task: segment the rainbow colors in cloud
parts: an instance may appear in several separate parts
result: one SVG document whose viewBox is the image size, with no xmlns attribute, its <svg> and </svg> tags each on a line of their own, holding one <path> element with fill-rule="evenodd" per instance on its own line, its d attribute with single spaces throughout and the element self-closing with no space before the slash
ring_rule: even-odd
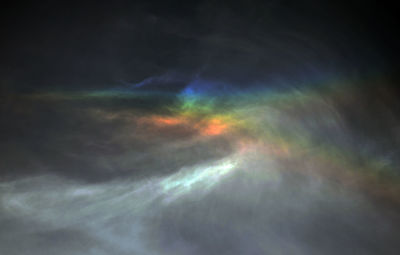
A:
<svg viewBox="0 0 400 255">
<path fill-rule="evenodd" d="M 394 166 L 378 158 L 366 157 L 349 147 L 335 143 L 335 138 L 330 139 L 330 131 L 345 135 L 348 131 L 340 114 L 332 103 L 338 98 L 346 100 L 352 96 L 345 92 L 349 87 L 334 84 L 324 87 L 282 90 L 268 90 L 258 89 L 237 91 L 233 93 L 225 93 L 232 88 L 224 85 L 213 94 L 211 82 L 206 86 L 198 81 L 192 83 L 179 94 L 157 93 L 133 90 L 123 92 L 103 91 L 68 93 L 39 93 L 28 97 L 32 100 L 56 101 L 65 100 L 96 102 L 86 111 L 89 115 L 107 122 L 121 121 L 125 131 L 131 129 L 133 133 L 144 135 L 148 140 L 167 136 L 177 139 L 188 135 L 196 141 L 220 138 L 228 142 L 234 149 L 233 156 L 244 158 L 253 153 L 281 162 L 281 171 L 297 171 L 303 174 L 327 178 L 346 186 L 364 190 L 370 195 L 378 199 L 385 199 L 400 206 L 400 178 Z M 159 96 L 171 98 L 172 103 L 165 104 L 159 112 L 142 111 L 141 105 L 116 109 L 108 109 L 100 104 L 102 100 L 125 100 L 134 102 L 143 98 L 156 100 Z M 195 176 L 214 175 L 213 171 L 205 170 Z M 175 185 L 186 180 L 174 180 Z M 126 136 L 124 142 L 129 142 L 130 137 Z M 356 102 L 347 102 L 357 107 Z M 364 163 L 359 164 L 360 157 Z"/>
</svg>

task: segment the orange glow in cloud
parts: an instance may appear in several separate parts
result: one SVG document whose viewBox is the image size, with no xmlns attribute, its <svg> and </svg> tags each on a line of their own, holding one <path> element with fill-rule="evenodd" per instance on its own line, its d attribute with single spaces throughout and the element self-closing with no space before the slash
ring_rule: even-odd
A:
<svg viewBox="0 0 400 255">
<path fill-rule="evenodd" d="M 212 119 L 211 119 L 204 127 L 200 129 L 201 134 L 208 136 L 212 136 L 219 135 L 225 132 L 228 128 L 228 124 L 225 123 L 221 120 L 216 118 Z"/>
<path fill-rule="evenodd" d="M 139 121 L 139 123 L 144 123 L 156 126 L 173 126 L 187 124 L 187 119 L 186 119 L 182 117 L 170 117 L 156 116 L 153 116 L 149 117 L 141 118 Z"/>
<path fill-rule="evenodd" d="M 215 136 L 220 135 L 227 131 L 230 125 L 225 120 L 216 117 L 198 122 L 198 120 L 189 118 L 182 116 L 173 117 L 167 116 L 169 117 L 159 116 L 152 116 L 150 117 L 142 118 L 138 121 L 141 123 L 144 123 L 159 127 L 175 126 L 184 125 L 191 127 L 196 130 L 198 130 L 201 135 L 208 136 Z"/>
<path fill-rule="evenodd" d="M 151 119 L 153 123 L 154 123 L 157 125 L 178 125 L 183 124 L 187 121 L 186 120 L 180 117 L 166 117 L 156 116 Z"/>
</svg>

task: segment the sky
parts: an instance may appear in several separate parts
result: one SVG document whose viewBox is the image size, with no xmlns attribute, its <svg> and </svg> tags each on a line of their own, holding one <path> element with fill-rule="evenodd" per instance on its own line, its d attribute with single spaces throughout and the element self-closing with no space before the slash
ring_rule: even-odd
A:
<svg viewBox="0 0 400 255">
<path fill-rule="evenodd" d="M 387 1 L 272 1 L 85 1 L 65 3 L 50 1 L 3 5 L 0 56 L 0 254 L 152 254 L 190 255 L 213 254 L 398 254 L 400 232 L 400 133 L 397 49 L 395 7 Z"/>
</svg>

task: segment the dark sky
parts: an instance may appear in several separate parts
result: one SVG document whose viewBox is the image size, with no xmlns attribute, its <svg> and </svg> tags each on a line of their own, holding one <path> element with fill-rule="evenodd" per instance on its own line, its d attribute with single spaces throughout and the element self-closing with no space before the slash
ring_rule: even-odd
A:
<svg viewBox="0 0 400 255">
<path fill-rule="evenodd" d="M 3 7 L 2 23 L 5 28 L 2 33 L 1 62 L 1 86 L 7 90 L 26 92 L 51 89 L 92 89 L 116 86 L 125 83 L 136 83 L 146 78 L 172 72 L 231 80 L 239 84 L 269 80 L 278 76 L 297 77 L 304 73 L 316 72 L 337 73 L 347 73 L 393 72 L 397 45 L 394 6 L 386 1 L 346 1 L 342 3 L 335 1 L 274 1 L 230 1 L 226 3 L 218 1 L 196 1 L 148 2 L 128 1 L 64 2 L 45 1 Z"/>
</svg>

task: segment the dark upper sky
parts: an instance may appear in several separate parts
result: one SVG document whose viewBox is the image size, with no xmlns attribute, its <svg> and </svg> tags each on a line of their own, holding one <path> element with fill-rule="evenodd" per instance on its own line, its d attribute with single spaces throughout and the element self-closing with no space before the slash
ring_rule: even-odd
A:
<svg viewBox="0 0 400 255">
<path fill-rule="evenodd" d="M 342 4 L 335 1 L 234 1 L 227 3 L 219 1 L 175 1 L 171 2 L 103 1 L 64 3 L 49 1 L 3 7 L 2 23 L 5 28 L 2 33 L 0 84 L 5 91 L 18 91 L 25 92 L 45 90 L 88 89 L 106 88 L 128 83 L 136 83 L 150 77 L 172 73 L 189 76 L 198 75 L 209 78 L 240 84 L 269 81 L 283 76 L 289 78 L 313 77 L 322 74 L 366 74 L 376 72 L 390 72 L 394 70 L 396 35 L 393 5 L 380 1 L 346 1 Z"/>
</svg>

